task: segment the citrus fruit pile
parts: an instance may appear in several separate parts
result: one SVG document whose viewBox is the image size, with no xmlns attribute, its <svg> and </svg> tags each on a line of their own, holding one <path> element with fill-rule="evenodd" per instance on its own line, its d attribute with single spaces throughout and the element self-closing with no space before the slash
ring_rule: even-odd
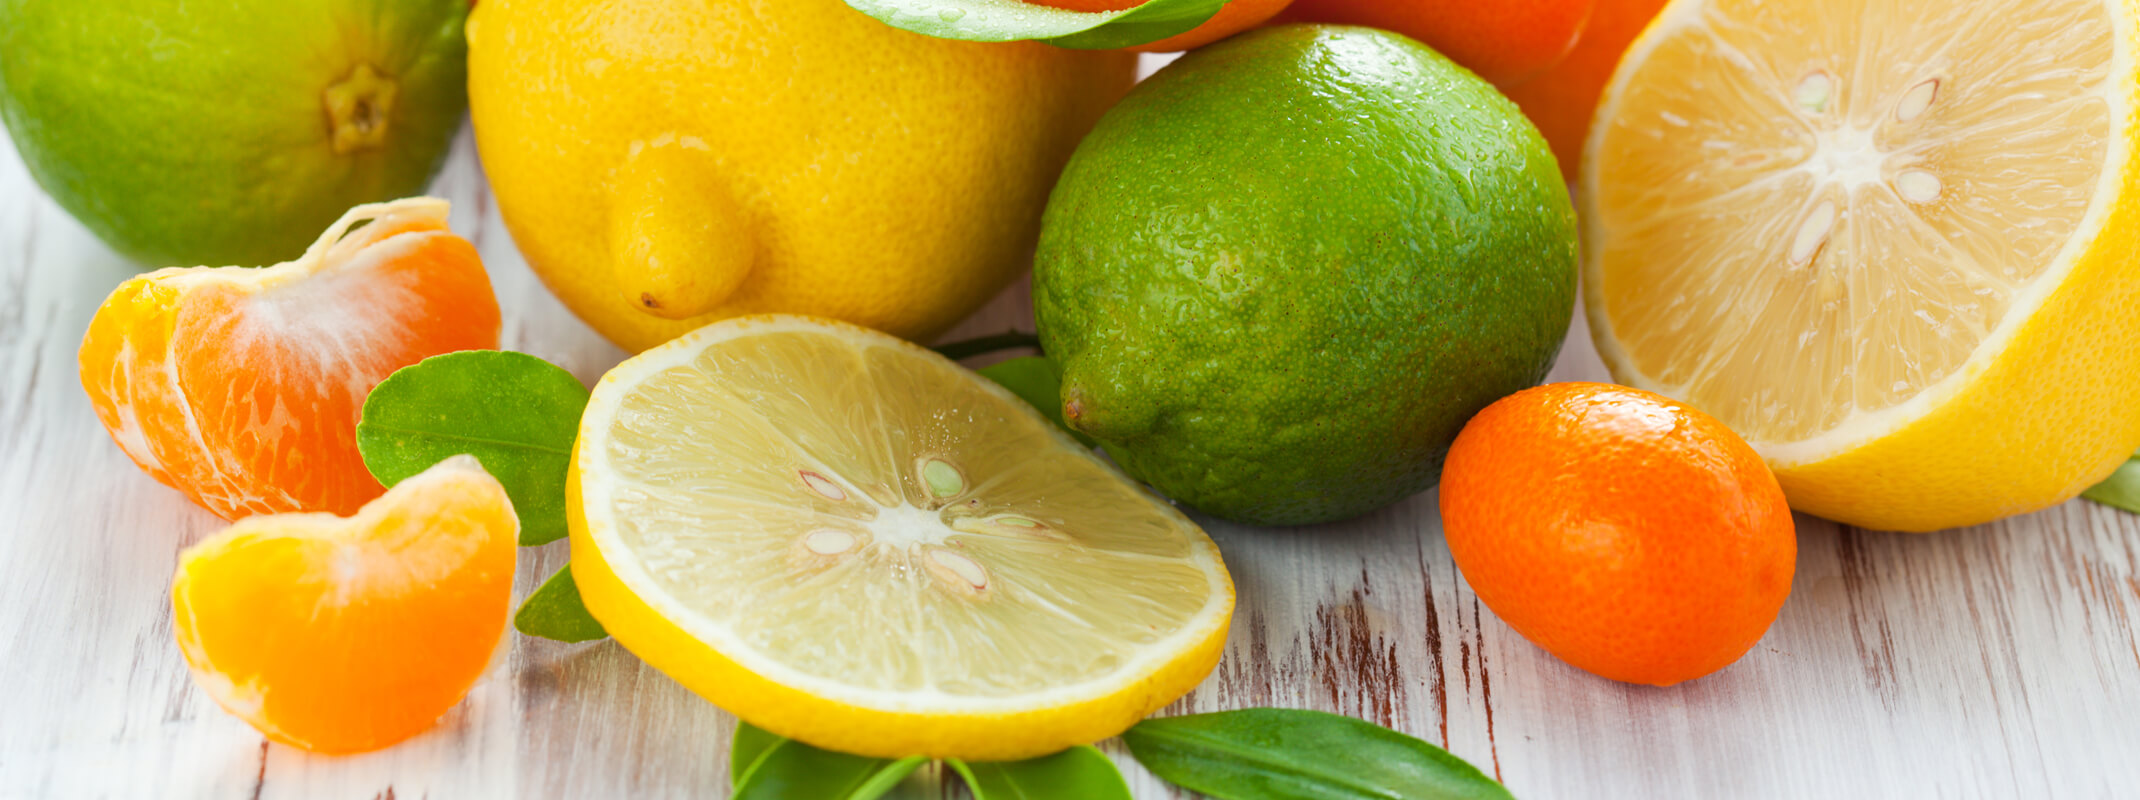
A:
<svg viewBox="0 0 2140 800">
<path fill-rule="evenodd" d="M 152 263 L 273 262 L 340 213 L 307 252 L 273 268 L 165 268 L 120 284 L 93 318 L 79 352 L 82 386 L 111 437 L 143 470 L 235 524 L 182 554 L 171 591 L 180 650 L 207 694 L 274 740 L 327 753 L 375 749 L 420 733 L 480 682 L 503 635 L 523 518 L 536 545 L 569 531 L 572 562 L 530 600 L 574 641 L 606 636 L 770 736 L 886 760 L 1037 758 L 1115 735 L 1194 688 L 1217 664 L 1236 596 L 1217 546 L 1182 509 L 1255 525 L 1315 525 L 1374 512 L 1438 484 L 1443 533 L 1466 582 L 1510 627 L 1568 663 L 1613 680 L 1668 685 L 1713 674 L 1749 652 L 1779 616 L 1796 568 L 1793 508 L 1865 527 L 1923 530 L 1980 523 L 2072 498 L 2140 448 L 2140 326 L 2138 10 L 2098 0 L 1231 0 L 629 2 L 482 1 L 384 4 L 358 15 L 329 0 L 298 9 L 92 0 L 76 18 L 45 4 L 0 3 L 0 113 L 37 180 L 112 247 Z M 474 137 L 505 222 L 535 273 L 599 333 L 634 353 L 594 388 L 532 356 L 447 352 L 496 348 L 501 316 L 481 261 L 428 197 L 361 205 L 419 191 L 455 129 L 465 77 Z M 1030 262 L 1041 357 L 977 375 L 923 346 L 1019 277 Z M 1572 315 L 1579 273 L 1594 343 L 1620 383 L 1544 385 Z M 1132 90 L 1136 51 L 1193 50 Z"/>
</svg>

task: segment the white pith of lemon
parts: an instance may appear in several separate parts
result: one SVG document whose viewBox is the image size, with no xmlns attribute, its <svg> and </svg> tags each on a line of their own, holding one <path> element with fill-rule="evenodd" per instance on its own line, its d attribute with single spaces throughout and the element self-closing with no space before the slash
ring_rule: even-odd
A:
<svg viewBox="0 0 2140 800">
<path fill-rule="evenodd" d="M 1962 2 L 1680 0 L 1667 7 L 1625 56 L 1601 103 L 1582 174 L 1586 303 L 1599 351 L 1619 381 L 1686 400 L 1730 424 L 1768 459 L 1795 507 L 1863 526 L 1920 530 L 1981 522 L 2063 501 L 2103 476 L 2140 442 L 2140 419 L 2125 400 L 2140 383 L 2140 328 L 2108 308 L 2137 298 L 2132 233 L 2140 181 L 2132 165 L 2136 5 L 2126 0 Z"/>
<path fill-rule="evenodd" d="M 985 760 L 1029 757 L 1111 736 L 1192 687 L 1215 665 L 1233 606 L 1232 586 L 1215 545 L 1185 516 L 1133 484 L 1001 387 L 917 346 L 873 331 L 809 318 L 770 316 L 722 321 L 644 353 L 613 369 L 597 386 L 583 418 L 569 488 L 574 574 L 589 609 L 624 646 L 717 704 L 768 730 L 836 750 L 884 756 L 929 755 Z"/>
</svg>

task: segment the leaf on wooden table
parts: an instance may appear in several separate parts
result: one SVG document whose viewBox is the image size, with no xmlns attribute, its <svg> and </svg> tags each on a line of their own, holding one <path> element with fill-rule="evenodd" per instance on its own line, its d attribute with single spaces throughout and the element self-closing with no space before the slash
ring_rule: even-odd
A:
<svg viewBox="0 0 2140 800">
<path fill-rule="evenodd" d="M 521 545 L 540 545 L 565 536 L 565 480 L 580 417 L 590 393 L 572 374 L 535 356 L 507 351 L 461 351 L 432 357 L 397 371 L 376 386 L 366 398 L 357 430 L 357 443 L 369 472 L 389 487 L 455 454 L 471 454 L 503 485 L 521 521 Z"/>
<path fill-rule="evenodd" d="M 744 736 L 745 724 L 740 722 L 730 764 L 736 783 L 733 800 L 873 800 L 885 794 L 928 760 L 919 756 L 897 759 L 874 758 L 829 751 L 760 731 Z M 733 773 L 739 757 L 749 757 L 752 749 L 759 752 L 742 774 Z M 767 745 L 765 736 L 773 740 Z"/>
<path fill-rule="evenodd" d="M 1132 800 L 1127 785 L 1113 762 L 1090 745 L 1076 747 L 1048 756 L 1013 762 L 966 762 L 952 758 L 948 762 L 965 780 L 975 800 Z"/>
<path fill-rule="evenodd" d="M 1512 800 L 1506 789 L 1464 761 L 1423 741 L 1357 719 L 1319 712 L 1284 709 L 1251 709 L 1144 720 L 1122 735 L 1135 759 L 1164 780 L 1221 800 Z"/>
<path fill-rule="evenodd" d="M 977 370 L 980 374 L 1010 390 L 1031 405 L 1082 444 L 1089 448 L 1098 445 L 1093 439 L 1069 427 L 1062 416 L 1062 404 L 1060 398 L 1060 369 L 1051 359 L 1044 357 L 1024 357 L 1008 360 Z"/>
<path fill-rule="evenodd" d="M 580 642 L 607 638 L 606 629 L 585 609 L 568 564 L 547 580 L 523 602 L 513 619 L 515 629 L 526 635 L 566 642 Z"/>
<path fill-rule="evenodd" d="M 991 42 L 1038 40 L 1063 47 L 1081 49 L 1115 49 L 1149 43 L 1194 29 L 1215 15 L 1228 0 L 1152 0 L 1127 9 L 1099 12 L 1069 11 L 1017 0 L 845 0 L 851 7 L 896 28 L 938 38 Z"/>
<path fill-rule="evenodd" d="M 2140 513 L 2140 453 L 2136 453 L 2135 457 L 2119 467 L 2109 478 L 2082 493 L 2083 498 L 2131 512 Z"/>
</svg>

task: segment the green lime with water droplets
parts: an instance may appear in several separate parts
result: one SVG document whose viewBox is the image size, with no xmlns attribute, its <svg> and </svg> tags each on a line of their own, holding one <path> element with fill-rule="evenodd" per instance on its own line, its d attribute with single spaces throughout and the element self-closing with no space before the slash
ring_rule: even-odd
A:
<svg viewBox="0 0 2140 800">
<path fill-rule="evenodd" d="M 1415 41 L 1377 29 L 1282 25 L 1251 32 L 1193 52 L 1157 73 L 1108 113 L 1075 154 L 1050 199 L 1036 261 L 1034 299 L 1041 340 L 1062 368 L 1061 404 L 1068 425 L 1097 439 L 1123 469 L 1183 503 L 1219 517 L 1256 524 L 1301 526 L 1364 514 L 1434 485 L 1450 442 L 1473 412 L 1544 377 L 1568 329 L 1576 284 L 1577 226 L 1564 183 L 1541 135 L 1494 87 Z"/>
</svg>

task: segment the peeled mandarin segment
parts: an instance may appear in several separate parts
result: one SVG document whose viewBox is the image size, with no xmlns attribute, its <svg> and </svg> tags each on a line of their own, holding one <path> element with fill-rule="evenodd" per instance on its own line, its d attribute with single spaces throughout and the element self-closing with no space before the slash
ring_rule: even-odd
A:
<svg viewBox="0 0 2140 800">
<path fill-rule="evenodd" d="M 585 417 L 575 459 L 574 562 L 590 609 L 628 648 L 715 702 L 763 727 L 841 751 L 999 759 L 1032 756 L 1111 735 L 1187 690 L 1215 663 L 1233 601 L 1230 581 L 1209 538 L 1169 506 L 1142 492 L 1007 391 L 925 350 L 878 333 L 808 318 L 760 316 L 719 323 L 626 362 L 602 381 Z"/>
<path fill-rule="evenodd" d="M 1593 293 L 1602 322 L 1616 342 L 1624 377 L 1695 403 L 1763 447 L 1822 439 L 1965 376 L 1986 345 L 2027 318 L 2038 295 L 2064 275 L 2060 254 L 2099 203 L 2111 131 L 2113 27 L 2106 4 L 2079 0 L 1926 4 L 1896 1 L 1765 4 L 1739 0 L 1676 3 L 1629 58 L 1601 130 L 1595 134 L 1589 180 Z"/>
<path fill-rule="evenodd" d="M 508 616 L 519 523 L 501 486 L 466 455 L 450 458 L 399 485 L 349 518 L 318 513 L 253 516 L 185 551 L 172 588 L 178 642 L 199 684 L 225 709 L 277 741 L 319 752 L 357 752 L 385 747 L 424 730 L 460 700 L 487 668 Z"/>
<path fill-rule="evenodd" d="M 135 278 L 116 289 L 94 317 L 79 354 L 80 376 L 100 419 L 118 444 L 144 470 L 226 519 L 288 511 L 351 513 L 383 490 L 362 465 L 353 434 L 365 394 L 394 370 L 440 352 L 496 348 L 500 321 L 494 294 L 473 246 L 447 231 L 445 202 L 421 198 L 354 208 L 300 259 L 268 268 L 172 268 Z"/>
</svg>

